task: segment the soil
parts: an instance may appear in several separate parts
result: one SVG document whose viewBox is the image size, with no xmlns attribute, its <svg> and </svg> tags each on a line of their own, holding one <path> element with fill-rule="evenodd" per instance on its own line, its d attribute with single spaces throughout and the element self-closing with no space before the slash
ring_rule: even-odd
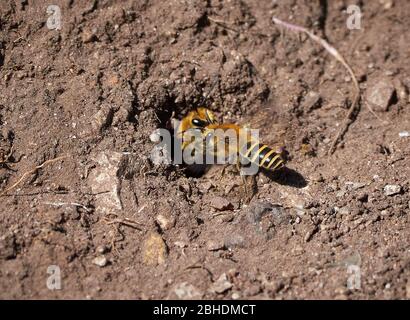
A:
<svg viewBox="0 0 410 320">
<path fill-rule="evenodd" d="M 410 86 L 410 2 L 405 0 L 356 1 L 240 1 L 207 1 L 53 0 L 61 9 L 61 28 L 52 30 L 47 22 L 49 0 L 1 0 L 0 5 L 0 190 L 0 298 L 17 299 L 71 298 L 94 299 L 410 299 L 410 162 L 410 103 L 408 93 Z M 244 201 L 242 180 L 234 168 L 223 171 L 216 165 L 200 176 L 189 175 L 183 165 L 155 164 L 149 158 L 156 144 L 149 138 L 155 129 L 169 126 L 171 118 L 180 119 L 200 104 L 212 109 L 220 121 L 237 123 L 261 130 L 260 137 L 271 146 L 284 146 L 289 154 L 287 168 L 273 175 L 258 173 L 256 194 L 249 204 Z M 273 24 L 272 16 L 309 28 L 335 46 L 353 68 L 361 86 L 361 110 L 333 154 L 326 154 L 354 97 L 353 83 L 343 66 L 314 41 Z M 358 4 L 362 10 L 361 29 L 347 29 L 348 4 Z M 50 277 L 56 276 L 59 269 L 61 281 L 50 287 Z M 64 156 L 37 169 L 43 162 Z M 367 108 L 372 102 L 375 115 Z"/>
</svg>

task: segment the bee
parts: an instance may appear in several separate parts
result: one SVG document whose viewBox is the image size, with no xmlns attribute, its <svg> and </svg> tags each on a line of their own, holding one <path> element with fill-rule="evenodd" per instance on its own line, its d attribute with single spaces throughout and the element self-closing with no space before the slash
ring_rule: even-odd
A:
<svg viewBox="0 0 410 320">
<path fill-rule="evenodd" d="M 187 132 L 191 130 L 198 130 L 202 132 L 207 126 L 212 125 L 217 123 L 216 118 L 212 112 L 208 109 L 203 107 L 199 107 L 194 110 L 189 112 L 187 116 L 182 119 L 178 127 L 176 137 L 182 140 L 182 149 L 185 149 L 187 145 L 192 141 L 187 138 Z"/>
<path fill-rule="evenodd" d="M 183 150 L 191 143 L 191 139 L 186 138 L 186 133 L 190 130 L 199 130 L 205 142 L 206 152 L 216 156 L 223 152 L 229 155 L 236 155 L 239 163 L 251 163 L 259 167 L 272 172 L 280 169 L 285 166 L 285 160 L 283 154 L 283 150 L 280 148 L 274 149 L 265 144 L 259 142 L 259 140 L 249 136 L 243 128 L 235 124 L 231 124 L 219 123 L 216 119 L 215 115 L 209 109 L 201 107 L 190 112 L 186 117 L 182 119 L 177 131 L 177 137 L 183 140 L 181 146 Z M 220 137 L 214 134 L 215 130 L 226 131 L 230 130 L 235 133 L 237 140 L 235 144 L 226 144 L 224 149 L 219 148 Z"/>
</svg>

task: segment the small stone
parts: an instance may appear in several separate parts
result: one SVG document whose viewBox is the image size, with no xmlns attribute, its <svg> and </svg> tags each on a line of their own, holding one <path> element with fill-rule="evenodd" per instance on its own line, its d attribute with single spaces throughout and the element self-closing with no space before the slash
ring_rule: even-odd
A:
<svg viewBox="0 0 410 320">
<path fill-rule="evenodd" d="M 387 185 L 384 187 L 384 191 L 385 195 L 390 196 L 398 194 L 401 192 L 401 186 L 399 185 Z"/>
<path fill-rule="evenodd" d="M 244 290 L 244 294 L 249 297 L 255 296 L 255 295 L 259 294 L 262 290 L 261 286 L 258 284 L 254 284 L 252 285 L 251 285 Z"/>
<path fill-rule="evenodd" d="M 342 286 L 335 289 L 335 294 L 343 296 L 347 294 L 348 293 L 348 289 L 345 287 Z"/>
<path fill-rule="evenodd" d="M 158 214 L 156 218 L 156 221 L 163 232 L 170 229 L 175 226 L 175 218 L 172 216 L 166 216 L 162 214 Z"/>
<path fill-rule="evenodd" d="M 161 133 L 160 129 L 155 129 L 157 130 L 153 130 L 155 131 L 151 133 L 149 137 L 151 142 L 158 143 L 161 141 Z"/>
<path fill-rule="evenodd" d="M 400 101 L 404 102 L 402 103 L 407 103 L 409 98 L 409 93 L 408 88 L 404 85 L 400 79 L 395 79 L 395 84 L 397 95 Z"/>
<path fill-rule="evenodd" d="M 345 191 L 341 190 L 337 192 L 336 192 L 335 196 L 339 198 L 342 197 L 344 197 L 346 193 Z"/>
<path fill-rule="evenodd" d="M 231 282 L 229 282 L 226 274 L 224 272 L 212 285 L 210 288 L 210 291 L 216 293 L 223 293 L 228 290 L 233 286 Z"/>
<path fill-rule="evenodd" d="M 320 106 L 322 99 L 319 93 L 314 91 L 310 91 L 304 98 L 303 102 L 302 103 L 302 108 L 308 112 L 320 107 Z"/>
<path fill-rule="evenodd" d="M 318 229 L 316 226 L 314 227 L 306 233 L 305 238 L 304 236 L 304 241 L 307 242 L 309 242 L 313 236 L 318 230 Z"/>
<path fill-rule="evenodd" d="M 101 245 L 97 247 L 96 250 L 97 253 L 102 254 L 106 253 L 110 250 L 109 249 L 108 247 L 104 245 Z"/>
<path fill-rule="evenodd" d="M 408 131 L 401 131 L 403 132 L 399 132 L 399 137 L 403 138 L 404 137 L 410 137 L 410 132 Z"/>
<path fill-rule="evenodd" d="M 175 240 L 174 245 L 182 249 L 188 246 L 187 245 L 187 244 L 181 241 L 176 241 Z"/>
<path fill-rule="evenodd" d="M 143 262 L 147 265 L 159 265 L 164 263 L 166 258 L 167 252 L 166 244 L 162 238 L 158 233 L 150 233 L 144 242 L 143 249 Z"/>
<path fill-rule="evenodd" d="M 99 133 L 103 131 L 112 122 L 114 111 L 109 105 L 103 105 L 99 111 L 91 118 L 91 129 L 92 131 L 88 133 Z"/>
<path fill-rule="evenodd" d="M 338 214 L 339 213 L 342 215 L 347 215 L 351 212 L 350 211 L 348 207 L 342 207 L 338 210 Z"/>
<path fill-rule="evenodd" d="M 105 267 L 108 263 L 108 262 L 107 258 L 103 255 L 97 257 L 92 260 L 92 263 L 100 267 Z"/>
<path fill-rule="evenodd" d="M 395 93 L 395 88 L 393 84 L 390 79 L 386 78 L 382 78 L 373 84 L 368 86 L 366 93 L 366 100 L 371 106 L 376 108 L 380 111 L 387 111 L 392 101 L 392 99 Z"/>
<path fill-rule="evenodd" d="M 236 292 L 232 293 L 232 297 L 231 295 L 232 300 L 237 300 L 241 298 L 241 294 L 239 292 Z"/>
<path fill-rule="evenodd" d="M 224 246 L 227 248 L 243 247 L 245 243 L 245 240 L 243 236 L 238 234 L 231 234 L 224 239 Z"/>
<path fill-rule="evenodd" d="M 203 295 L 195 286 L 186 282 L 182 282 L 175 287 L 173 291 L 179 299 L 186 300 L 192 300 L 201 299 Z"/>
<path fill-rule="evenodd" d="M 352 191 L 362 188 L 366 186 L 366 183 L 358 182 L 351 182 L 349 181 L 345 183 L 347 190 L 352 190 Z"/>
<path fill-rule="evenodd" d="M 392 0 L 379 0 L 379 3 L 383 6 L 384 10 L 388 10 L 392 8 L 394 4 L 394 1 Z"/>
<path fill-rule="evenodd" d="M 83 43 L 88 43 L 93 42 L 99 39 L 97 38 L 96 33 L 97 29 L 93 29 L 91 30 L 84 30 L 81 36 L 81 38 Z"/>
<path fill-rule="evenodd" d="M 224 248 L 224 244 L 220 242 L 213 240 L 211 240 L 207 242 L 206 246 L 208 251 L 215 251 L 220 250 Z"/>
<path fill-rule="evenodd" d="M 232 203 L 227 200 L 227 199 L 222 197 L 216 196 L 217 197 L 213 197 L 210 202 L 210 206 L 220 211 L 228 210 L 232 210 L 233 208 L 233 207 Z"/>
</svg>

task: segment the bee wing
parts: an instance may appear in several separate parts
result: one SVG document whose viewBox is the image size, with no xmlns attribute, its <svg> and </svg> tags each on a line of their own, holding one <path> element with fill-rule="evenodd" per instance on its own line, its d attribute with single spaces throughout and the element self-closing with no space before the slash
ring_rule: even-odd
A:
<svg viewBox="0 0 410 320">
<path fill-rule="evenodd" d="M 264 108 L 259 112 L 250 117 L 249 120 L 245 125 L 250 128 L 259 130 L 259 138 L 266 143 L 274 145 L 275 144 L 283 144 L 287 127 L 286 123 L 280 120 L 277 114 L 270 108 Z"/>
</svg>

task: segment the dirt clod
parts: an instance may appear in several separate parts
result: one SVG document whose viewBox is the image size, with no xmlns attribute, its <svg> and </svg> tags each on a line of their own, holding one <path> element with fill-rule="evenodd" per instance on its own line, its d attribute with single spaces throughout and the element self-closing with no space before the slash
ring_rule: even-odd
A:
<svg viewBox="0 0 410 320">
<path fill-rule="evenodd" d="M 373 84 L 369 86 L 366 92 L 366 99 L 369 104 L 377 110 L 382 111 L 387 111 L 392 101 L 393 96 L 395 93 L 395 89 L 394 85 L 389 78 L 382 78 L 384 79 L 379 79 Z"/>
<path fill-rule="evenodd" d="M 209 290 L 212 292 L 221 294 L 228 290 L 232 288 L 233 284 L 229 281 L 227 276 L 226 273 L 224 273 L 220 275 L 220 276 L 213 284 L 210 288 Z"/>
<path fill-rule="evenodd" d="M 218 197 L 213 197 L 210 201 L 210 206 L 215 209 L 221 211 L 229 210 L 233 209 L 233 206 L 231 202 L 230 202 L 225 198 L 217 196 Z"/>
</svg>

